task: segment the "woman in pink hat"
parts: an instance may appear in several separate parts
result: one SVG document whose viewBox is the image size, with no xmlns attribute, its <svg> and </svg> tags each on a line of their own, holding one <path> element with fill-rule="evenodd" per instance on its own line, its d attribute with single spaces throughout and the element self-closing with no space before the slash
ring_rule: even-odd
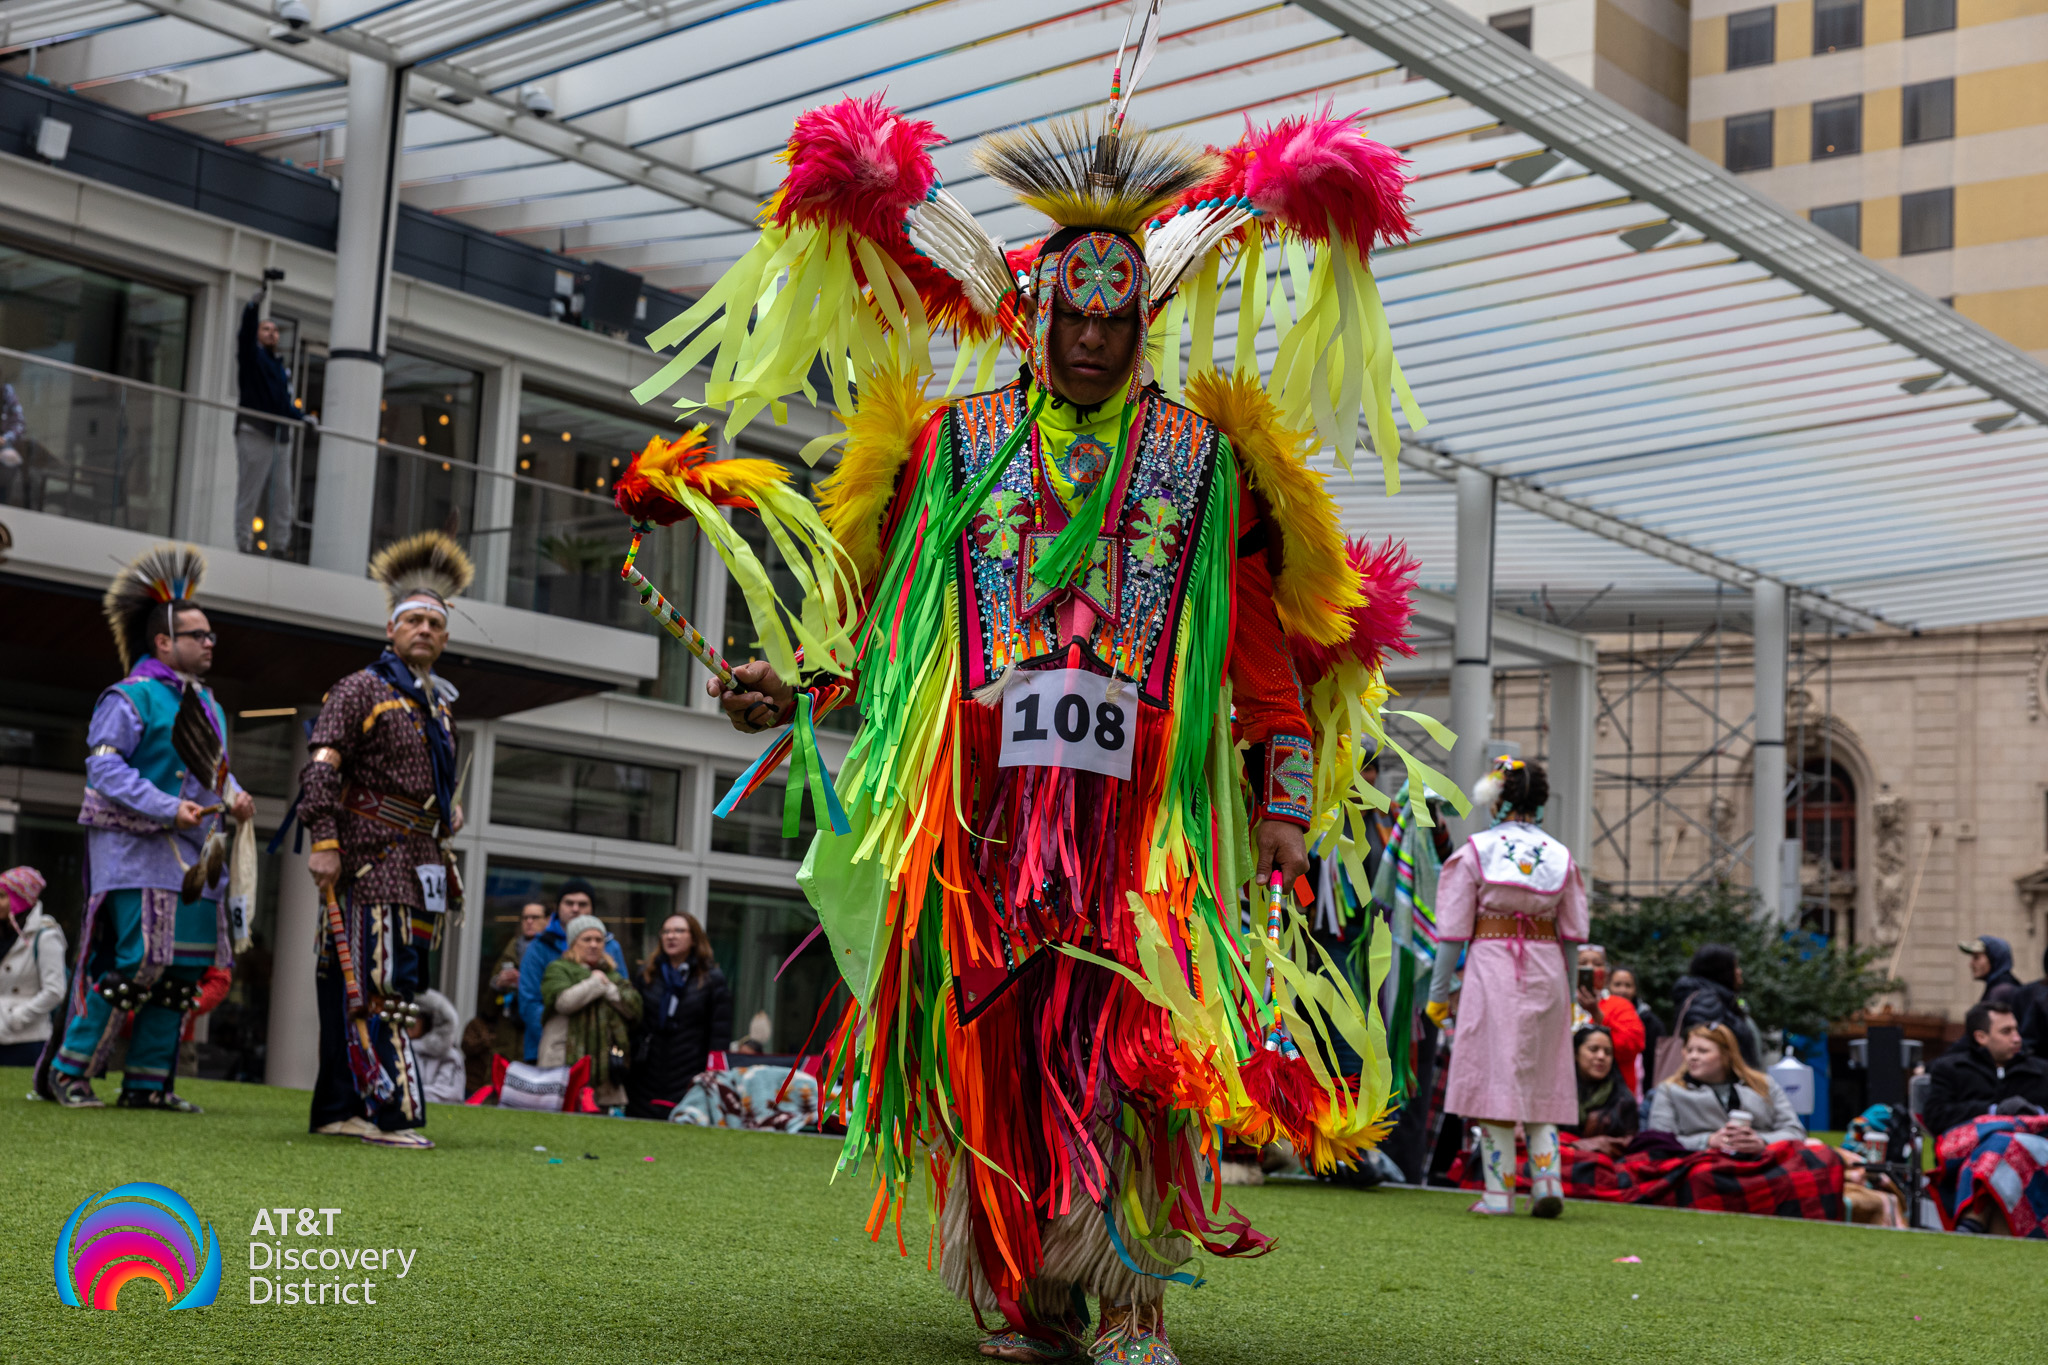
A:
<svg viewBox="0 0 2048 1365">
<path fill-rule="evenodd" d="M 64 1000 L 66 980 L 66 938 L 60 926 L 43 911 L 40 899 L 46 880 L 34 868 L 19 866 L 0 874 L 0 963 L 0 1066 L 34 1067 L 52 1031 L 52 1011 Z"/>
</svg>

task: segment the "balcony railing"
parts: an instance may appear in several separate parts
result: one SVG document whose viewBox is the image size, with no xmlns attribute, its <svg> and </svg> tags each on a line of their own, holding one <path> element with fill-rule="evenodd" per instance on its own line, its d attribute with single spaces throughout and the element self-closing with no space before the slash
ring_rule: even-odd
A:
<svg viewBox="0 0 2048 1365">
<path fill-rule="evenodd" d="M 372 528 L 375 543 L 426 529 L 445 529 L 462 541 L 482 570 L 481 592 L 515 607 L 634 630 L 657 630 L 617 575 L 631 536 L 626 522 L 608 497 L 387 442 L 345 437 L 309 423 L 287 424 L 283 458 L 275 464 L 281 497 L 244 486 L 227 531 L 186 537 L 248 554 L 306 563 L 312 539 L 321 466 L 340 459 L 374 458 L 378 466 Z M 182 475 L 196 459 L 210 462 L 217 478 L 188 480 L 194 488 L 238 486 L 237 425 L 275 422 L 269 414 L 0 347 L 0 504 L 164 537 L 220 522 L 178 507 Z M 639 564 L 676 601 L 693 600 L 695 533 L 684 527 L 657 531 L 644 543 Z"/>
</svg>

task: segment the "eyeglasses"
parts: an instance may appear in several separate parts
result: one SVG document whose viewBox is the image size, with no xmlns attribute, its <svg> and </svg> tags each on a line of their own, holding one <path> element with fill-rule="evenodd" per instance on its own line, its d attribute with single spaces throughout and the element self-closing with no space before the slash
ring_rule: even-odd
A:
<svg viewBox="0 0 2048 1365">
<path fill-rule="evenodd" d="M 218 638 L 217 633 L 211 630 L 201 630 L 197 631 L 182 631 L 176 632 L 176 638 L 189 638 L 198 640 L 202 645 L 211 646 L 215 644 Z"/>
</svg>

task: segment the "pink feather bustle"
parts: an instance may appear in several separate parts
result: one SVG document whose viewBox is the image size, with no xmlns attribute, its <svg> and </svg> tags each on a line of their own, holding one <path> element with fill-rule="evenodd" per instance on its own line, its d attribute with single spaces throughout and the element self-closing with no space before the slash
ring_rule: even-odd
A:
<svg viewBox="0 0 2048 1365">
<path fill-rule="evenodd" d="M 1379 668 L 1389 652 L 1412 658 L 1417 651 L 1406 639 L 1414 610 L 1412 593 L 1421 562 L 1409 553 L 1406 543 L 1388 537 L 1376 550 L 1367 538 L 1348 539 L 1346 549 L 1348 562 L 1358 574 L 1365 603 L 1348 611 L 1352 629 L 1346 639 L 1335 646 L 1323 646 L 1298 638 L 1291 640 L 1295 662 L 1306 683 L 1319 679 L 1344 658 L 1356 659 L 1368 669 Z"/>
<path fill-rule="evenodd" d="M 809 110 L 798 117 L 783 156 L 790 167 L 767 215 L 776 224 L 825 222 L 844 226 L 892 249 L 904 237 L 903 216 L 927 196 L 938 177 L 928 149 L 945 141 L 929 121 L 903 119 L 878 93 Z"/>
<path fill-rule="evenodd" d="M 1326 241 L 1332 231 L 1364 253 L 1379 245 L 1405 241 L 1415 230 L 1408 213 L 1406 158 L 1362 132 L 1363 111 L 1339 118 L 1326 110 L 1317 114 L 1288 117 L 1249 135 L 1243 191 L 1258 208 L 1307 241 Z"/>
<path fill-rule="evenodd" d="M 1218 174 L 1180 199 L 1180 209 L 1235 196 L 1247 197 L 1266 220 L 1307 241 L 1319 243 L 1329 239 L 1333 222 L 1338 235 L 1365 254 L 1375 246 L 1408 240 L 1415 228 L 1409 216 L 1407 161 L 1398 152 L 1366 136 L 1361 127 L 1363 111 L 1339 118 L 1326 110 L 1316 114 L 1292 116 L 1261 128 L 1247 118 L 1245 135 L 1230 148 L 1208 148 L 1223 164 Z"/>
</svg>

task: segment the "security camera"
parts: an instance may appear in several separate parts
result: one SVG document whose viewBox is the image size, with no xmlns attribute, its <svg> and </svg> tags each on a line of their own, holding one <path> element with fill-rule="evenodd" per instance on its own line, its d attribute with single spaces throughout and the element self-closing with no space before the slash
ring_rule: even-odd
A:
<svg viewBox="0 0 2048 1365">
<path fill-rule="evenodd" d="M 275 0 L 272 10 L 278 21 L 269 25 L 268 36 L 278 42 L 288 45 L 301 45 L 309 40 L 308 29 L 312 22 L 312 12 L 304 0 Z"/>
<path fill-rule="evenodd" d="M 520 102 L 527 111 L 538 117 L 545 118 L 551 116 L 555 110 L 555 103 L 545 89 L 537 85 L 523 87 L 520 93 Z"/>
</svg>

